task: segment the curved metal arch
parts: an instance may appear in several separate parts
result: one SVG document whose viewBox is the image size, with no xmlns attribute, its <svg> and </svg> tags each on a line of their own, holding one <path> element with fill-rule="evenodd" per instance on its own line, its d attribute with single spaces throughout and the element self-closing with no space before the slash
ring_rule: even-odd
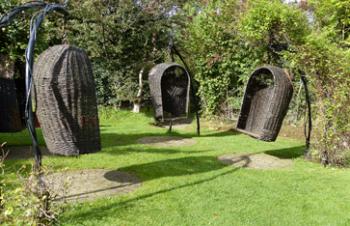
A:
<svg viewBox="0 0 350 226">
<path fill-rule="evenodd" d="M 33 75 L 34 53 L 35 45 L 37 38 L 37 31 L 48 13 L 56 11 L 64 15 L 68 14 L 66 8 L 68 1 L 66 0 L 64 4 L 47 3 L 40 1 L 33 1 L 14 8 L 8 13 L 3 16 L 0 20 L 0 28 L 9 25 L 14 19 L 17 15 L 25 10 L 34 9 L 39 9 L 41 10 L 34 15 L 31 20 L 30 31 L 30 36 L 26 50 L 25 56 L 26 60 L 26 97 L 25 116 L 27 127 L 31 137 L 32 141 L 32 145 L 35 161 L 34 169 L 39 171 L 41 167 L 42 161 L 42 155 L 38 144 L 34 121 L 34 116 L 32 106 L 32 102 L 31 95 L 32 91 Z"/>
<path fill-rule="evenodd" d="M 194 87 L 195 80 L 192 74 L 191 73 L 188 65 L 184 59 L 182 55 L 175 46 L 175 45 L 172 39 L 169 44 L 170 53 L 172 57 L 173 62 L 174 60 L 173 53 L 177 55 L 178 56 L 185 67 L 190 76 L 191 85 L 190 90 L 191 88 L 191 95 L 192 95 L 195 106 L 196 119 L 197 129 L 197 135 L 200 136 L 200 121 L 199 110 L 200 106 L 199 101 L 199 97 L 197 97 Z"/>
</svg>

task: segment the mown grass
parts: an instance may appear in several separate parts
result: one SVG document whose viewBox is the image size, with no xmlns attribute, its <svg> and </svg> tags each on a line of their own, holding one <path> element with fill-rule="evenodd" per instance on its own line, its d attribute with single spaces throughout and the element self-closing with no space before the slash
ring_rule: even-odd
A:
<svg viewBox="0 0 350 226">
<path fill-rule="evenodd" d="M 290 139 L 282 138 L 274 143 L 267 143 L 255 140 L 247 136 L 230 131 L 215 131 L 203 127 L 202 137 L 196 137 L 194 127 L 184 130 L 174 130 L 173 136 L 193 137 L 197 143 L 193 146 L 158 148 L 136 143 L 138 139 L 145 136 L 167 135 L 167 129 L 152 126 L 153 119 L 145 114 L 134 114 L 124 111 L 108 111 L 104 110 L 101 115 L 101 126 L 103 150 L 99 153 L 70 158 L 64 157 L 44 157 L 44 165 L 56 170 L 99 168 L 125 171 L 137 175 L 143 182 L 141 187 L 134 192 L 122 196 L 105 198 L 94 201 L 67 205 L 64 212 L 60 217 L 60 224 L 65 225 L 173 225 L 278 225 L 350 225 L 350 171 L 342 169 L 323 168 L 318 164 L 303 161 L 303 142 Z M 248 153 L 263 152 L 283 158 L 292 158 L 294 163 L 291 169 L 269 170 L 240 169 L 223 165 L 217 161 L 217 156 L 230 153 Z M 5 140 L 11 145 L 26 145 L 30 143 L 26 132 L 15 134 L 1 134 L 0 141 Z M 15 172 L 18 166 L 31 164 L 32 159 L 25 160 L 7 160 L 6 165 L 7 178 L 15 178 Z M 44 144 L 40 134 L 40 142 Z"/>
</svg>

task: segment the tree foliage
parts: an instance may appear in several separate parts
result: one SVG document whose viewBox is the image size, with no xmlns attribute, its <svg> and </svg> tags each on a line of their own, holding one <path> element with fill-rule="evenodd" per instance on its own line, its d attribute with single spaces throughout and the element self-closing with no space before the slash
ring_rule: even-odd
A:
<svg viewBox="0 0 350 226">
<path fill-rule="evenodd" d="M 327 38 L 329 38 L 333 41 L 340 42 L 344 45 L 350 46 L 350 2 L 347 0 L 311 0 L 310 5 L 312 8 L 315 15 L 316 28 L 321 32 L 327 34 Z"/>
<path fill-rule="evenodd" d="M 349 11 L 350 3 L 346 1 L 323 0 L 321 1 L 311 1 L 312 10 L 314 14 L 314 24 L 312 24 L 312 32 L 306 38 L 306 43 L 297 47 L 297 51 L 293 54 L 295 58 L 290 59 L 291 63 L 305 71 L 310 78 L 315 98 L 314 112 L 316 113 L 316 123 L 315 127 L 316 137 L 315 148 L 320 154 L 321 159 L 324 164 L 346 164 L 350 147 L 350 138 L 349 134 L 350 128 L 350 120 L 349 116 L 350 110 L 349 104 L 350 98 L 348 91 L 350 86 L 350 50 L 347 44 L 349 32 L 348 28 L 349 24 Z"/>
<path fill-rule="evenodd" d="M 162 33 L 163 26 L 160 22 L 162 18 L 157 18 L 152 14 L 148 13 L 138 4 L 132 1 L 108 1 L 90 0 L 88 1 L 77 1 L 71 2 L 71 9 L 72 19 L 68 21 L 67 30 L 68 39 L 70 43 L 77 45 L 87 50 L 94 63 L 97 80 L 100 103 L 113 104 L 125 100 L 131 100 L 135 96 L 138 71 L 145 62 L 156 59 L 161 57 L 159 50 L 161 43 L 157 36 Z"/>
<path fill-rule="evenodd" d="M 234 109 L 239 109 L 244 87 L 251 72 L 259 65 L 270 64 L 286 68 L 295 78 L 296 84 L 300 72 L 305 72 L 309 78 L 314 101 L 313 112 L 317 123 L 315 129 L 317 137 L 314 147 L 321 152 L 321 158 L 331 163 L 343 162 L 350 147 L 349 119 L 350 55 L 350 2 L 346 0 L 309 0 L 307 5 L 284 4 L 282 0 L 212 0 L 191 1 L 179 0 L 175 1 L 165 0 L 77 0 L 69 2 L 70 16 L 64 20 L 53 15 L 44 23 L 39 33 L 38 54 L 50 45 L 62 43 L 69 43 L 86 49 L 93 63 L 98 95 L 100 104 L 118 105 L 125 101 L 131 102 L 136 98 L 139 71 L 144 67 L 148 68 L 154 64 L 169 60 L 168 47 L 169 42 L 172 38 L 185 57 L 199 85 L 198 92 L 201 98 L 203 114 L 210 117 L 231 114 Z M 13 60 L 22 59 L 28 36 L 28 27 L 31 11 L 24 14 L 9 27 L 0 31 L 0 54 L 10 55 Z M 23 0 L 10 0 L 0 2 L 1 14 L 15 5 L 20 4 Z"/>
<path fill-rule="evenodd" d="M 227 106 L 230 108 L 239 108 L 239 100 L 243 90 L 244 85 L 249 75 L 253 69 L 262 64 L 272 64 L 284 67 L 286 63 L 283 57 L 282 51 L 289 51 L 293 45 L 297 45 L 303 42 L 304 36 L 308 32 L 306 18 L 301 11 L 294 7 L 283 4 L 279 1 L 255 0 L 242 2 L 237 0 L 226 0 L 224 1 L 211 1 L 210 3 L 201 5 L 196 4 L 192 4 L 188 11 L 191 19 L 185 38 L 185 43 L 191 54 L 190 56 L 194 65 L 196 73 L 196 77 L 200 84 L 200 93 L 205 109 L 205 114 L 210 115 L 217 114 L 223 111 Z"/>
<path fill-rule="evenodd" d="M 27 44 L 28 40 L 29 26 L 28 15 L 27 17 L 24 13 L 20 18 L 14 21 L 10 26 L 1 28 L 0 31 L 0 54 L 8 55 L 12 60 L 16 60 L 20 58 L 23 58 L 24 54 Z M 22 2 L 18 0 L 10 0 L 8 1 L 2 1 L 0 4 L 0 15 L 2 15 L 11 9 Z"/>
<path fill-rule="evenodd" d="M 317 114 L 316 129 L 317 141 L 314 146 L 321 152 L 321 158 L 324 163 L 344 163 L 345 153 L 344 151 L 349 149 L 350 139 L 349 140 L 350 120 L 349 116 L 350 112 L 350 97 L 348 92 L 350 85 L 350 52 L 342 50 L 338 44 L 330 42 L 327 38 L 317 33 L 309 36 L 306 44 L 300 48 L 299 63 L 303 67 L 304 71 L 308 74 L 312 82 L 313 90 L 316 95 L 315 110 Z"/>
</svg>

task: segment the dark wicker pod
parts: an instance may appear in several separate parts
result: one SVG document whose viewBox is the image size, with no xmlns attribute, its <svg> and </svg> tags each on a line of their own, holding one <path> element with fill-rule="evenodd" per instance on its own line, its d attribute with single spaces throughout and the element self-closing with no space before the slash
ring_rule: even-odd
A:
<svg viewBox="0 0 350 226">
<path fill-rule="evenodd" d="M 254 71 L 249 80 L 243 100 L 240 114 L 237 125 L 237 130 L 258 139 L 265 141 L 275 141 L 277 137 L 288 109 L 293 93 L 293 87 L 289 77 L 283 69 L 272 66 L 264 66 Z"/>
<path fill-rule="evenodd" d="M 50 152 L 62 155 L 79 155 L 79 154 L 96 152 L 101 149 L 100 140 L 100 134 L 95 87 L 91 64 L 86 54 L 83 50 L 67 45 L 58 45 L 50 48 L 40 55 L 35 65 L 34 72 L 35 93 L 34 96 L 37 107 L 37 115 L 42 128 L 46 144 Z"/>
<path fill-rule="evenodd" d="M 0 56 L 0 132 L 16 132 L 21 131 L 24 127 L 22 121 L 17 98 L 16 85 L 14 80 L 14 76 L 15 70 L 14 63 L 9 60 L 8 57 Z"/>
<path fill-rule="evenodd" d="M 163 63 L 157 65 L 153 67 L 149 74 L 149 83 L 152 101 L 155 113 L 155 117 L 157 121 L 163 121 L 176 119 L 183 118 L 187 118 L 189 110 L 190 98 L 190 78 L 189 74 L 184 67 L 178 64 L 174 63 Z"/>
</svg>

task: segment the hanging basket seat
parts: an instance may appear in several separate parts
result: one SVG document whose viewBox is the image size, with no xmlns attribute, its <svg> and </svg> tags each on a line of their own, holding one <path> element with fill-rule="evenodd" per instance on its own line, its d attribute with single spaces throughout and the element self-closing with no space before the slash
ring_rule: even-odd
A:
<svg viewBox="0 0 350 226">
<path fill-rule="evenodd" d="M 263 66 L 254 71 L 249 80 L 246 89 L 237 126 L 237 130 L 260 140 L 267 141 L 275 141 L 277 137 L 288 109 L 293 93 L 293 87 L 290 79 L 285 71 L 280 68 L 272 66 Z"/>
<path fill-rule="evenodd" d="M 15 82 L 14 78 L 15 70 L 14 63 L 10 61 L 8 57 L 0 55 L 0 132 L 18 132 L 23 130 L 24 126 L 22 122 L 17 95 L 17 91 Z"/>
<path fill-rule="evenodd" d="M 155 120 L 162 122 L 171 120 L 187 118 L 188 116 L 190 100 L 190 76 L 184 67 L 178 64 L 174 63 L 163 63 L 159 64 L 152 68 L 149 74 L 149 83 L 152 101 L 155 113 Z"/>
<path fill-rule="evenodd" d="M 96 152 L 101 149 L 99 124 L 95 86 L 91 64 L 86 54 L 83 50 L 67 45 L 59 45 L 50 48 L 44 52 L 39 56 L 34 69 L 34 80 L 35 86 L 34 101 L 36 104 L 37 116 L 39 120 L 48 149 L 51 153 L 69 156 Z"/>
</svg>

